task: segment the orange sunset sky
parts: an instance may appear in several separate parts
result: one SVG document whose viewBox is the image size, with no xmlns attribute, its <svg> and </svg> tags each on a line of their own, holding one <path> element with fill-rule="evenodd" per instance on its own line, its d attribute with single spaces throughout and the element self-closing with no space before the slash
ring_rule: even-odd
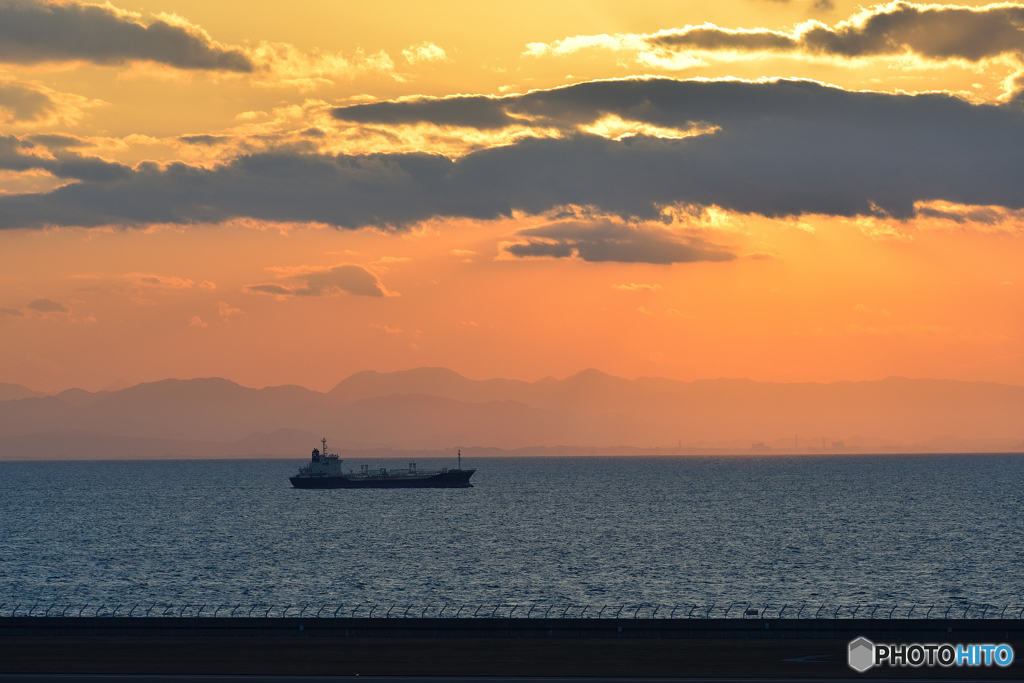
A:
<svg viewBox="0 0 1024 683">
<path fill-rule="evenodd" d="M 45 391 L 218 375 L 252 387 L 293 383 L 324 391 L 352 372 L 442 365 L 472 378 L 565 376 L 591 366 L 615 375 L 829 382 L 901 376 L 1024 383 L 1024 4 L 859 4 L 837 0 L 717 0 L 713 2 L 398 2 L 127 0 L 104 4 L 0 0 L 0 380 Z"/>
</svg>

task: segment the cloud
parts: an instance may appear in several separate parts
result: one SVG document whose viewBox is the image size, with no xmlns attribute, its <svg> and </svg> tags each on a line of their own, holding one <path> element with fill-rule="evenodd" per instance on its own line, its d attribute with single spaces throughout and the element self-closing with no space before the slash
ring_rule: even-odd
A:
<svg viewBox="0 0 1024 683">
<path fill-rule="evenodd" d="M 971 7 L 893 2 L 862 10 L 848 19 L 830 26 L 818 21 L 805 22 L 788 31 L 765 29 L 728 29 L 709 24 L 664 30 L 656 33 L 577 36 L 548 43 L 529 43 L 524 54 L 533 56 L 568 55 L 588 48 L 635 52 L 639 62 L 653 66 L 684 67 L 699 63 L 697 59 L 672 62 L 683 52 L 713 53 L 717 52 L 740 53 L 772 52 L 846 59 L 911 54 L 923 59 L 939 61 L 958 59 L 973 62 L 1007 56 L 1019 62 L 1024 51 L 1024 6 L 1013 4 L 992 4 L 975 8 Z M 834 4 L 828 0 L 820 0 L 813 5 L 816 10 L 831 11 Z"/>
<path fill-rule="evenodd" d="M 57 103 L 46 93 L 27 84 L 9 81 L 0 83 L 0 122 L 7 123 L 35 121 L 49 118 L 57 107 Z"/>
<path fill-rule="evenodd" d="M 328 268 L 319 268 L 303 267 L 296 269 L 272 269 L 278 271 L 278 277 L 286 283 L 267 283 L 243 286 L 243 291 L 250 293 L 270 295 L 278 298 L 301 297 L 318 297 L 338 294 L 344 292 L 355 295 L 376 297 L 391 296 L 398 296 L 398 293 L 388 291 L 378 277 L 361 266 L 352 264 L 344 264 Z"/>
<path fill-rule="evenodd" d="M 0 307 L 0 317 L 12 317 L 23 318 L 24 314 L 22 311 L 15 309 L 3 307 Z"/>
<path fill-rule="evenodd" d="M 61 313 L 70 314 L 72 310 L 70 306 L 59 301 L 47 298 L 37 298 L 28 303 L 27 308 L 33 311 L 44 314 L 55 313 Z"/>
<path fill-rule="evenodd" d="M 418 63 L 425 63 L 441 61 L 447 61 L 448 57 L 444 49 L 428 41 L 426 41 L 402 50 L 402 54 L 406 60 L 410 65 L 414 65 Z"/>
<path fill-rule="evenodd" d="M 130 167 L 116 162 L 111 162 L 95 157 L 89 157 L 65 150 L 74 145 L 66 143 L 53 146 L 48 154 L 42 155 L 32 140 L 41 136 L 29 136 L 24 140 L 0 133 L 0 169 L 20 171 L 35 169 L 45 170 L 59 178 L 101 182 L 127 178 L 131 171 Z"/>
<path fill-rule="evenodd" d="M 349 80 L 366 75 L 388 75 L 395 79 L 393 59 L 384 51 L 368 54 L 361 50 L 349 55 L 338 52 L 315 51 L 304 52 L 289 44 L 263 42 L 246 52 L 258 67 L 254 81 L 255 85 L 270 86 L 284 85 L 296 87 L 302 90 L 309 90 L 332 84 L 331 78 L 341 77 Z"/>
<path fill-rule="evenodd" d="M 917 207 L 939 202 L 1024 209 L 1024 155 L 1024 107 L 976 104 L 943 94 L 903 95 L 848 91 L 808 81 L 783 80 L 764 82 L 640 79 L 593 82 L 499 99 L 473 97 L 410 103 L 393 102 L 383 115 L 426 121 L 449 120 L 464 102 L 474 118 L 512 117 L 561 128 L 559 137 L 526 137 L 512 144 L 474 151 L 455 159 L 428 153 L 333 155 L 282 149 L 242 155 L 209 168 L 176 162 L 161 166 L 145 161 L 134 168 L 101 166 L 89 177 L 46 193 L 0 196 L 0 228 L 217 223 L 240 218 L 270 222 L 315 223 L 342 228 L 403 229 L 436 216 L 487 220 L 521 213 L 540 216 L 566 206 L 593 207 L 597 213 L 635 221 L 663 220 L 666 207 L 689 205 L 776 217 L 806 214 L 908 218 L 917 215 Z M 700 127 L 715 132 L 677 139 L 635 135 L 616 140 L 580 131 L 610 115 L 662 128 Z M 535 234 L 509 254 L 600 259 L 603 243 L 563 235 L 549 239 Z M 8 138 L 0 140 L 0 165 L 45 165 Z M 698 244 L 666 246 L 674 259 L 687 260 L 707 248 Z"/>
<path fill-rule="evenodd" d="M 724 261 L 736 259 L 735 254 L 720 246 L 708 243 L 702 237 L 677 235 L 663 227 L 633 226 L 611 221 L 587 222 L 567 221 L 521 230 L 516 234 L 526 242 L 509 244 L 504 247 L 505 251 L 516 257 L 544 257 L 563 258 L 574 256 L 588 262 L 619 262 L 665 264 L 704 261 Z M 652 288 L 645 285 L 632 285 L 637 288 Z"/>
<path fill-rule="evenodd" d="M 242 314 L 243 312 L 240 308 L 234 307 L 225 302 L 218 302 L 218 312 L 221 317 L 227 318 L 234 315 Z"/>
<path fill-rule="evenodd" d="M 388 334 L 395 335 L 400 335 L 404 334 L 403 330 L 397 327 L 393 328 L 386 325 L 371 323 L 369 326 L 372 328 L 377 329 L 383 331 Z"/>
<path fill-rule="evenodd" d="M 377 102 L 336 108 L 330 113 L 335 119 L 348 122 L 399 125 L 427 122 L 439 126 L 467 127 L 485 130 L 501 129 L 516 124 L 517 120 L 503 106 L 512 99 L 478 95 L 474 96 L 456 96 L 444 98 L 416 98 L 395 102 Z"/>
<path fill-rule="evenodd" d="M 202 30 L 175 17 L 160 17 L 144 25 L 137 16 L 108 5 L 95 5 L 72 2 L 48 3 L 29 0 L 4 0 L 0 5 L 0 62 L 27 64 L 50 62 L 83 61 L 103 65 L 118 65 L 137 60 L 154 62 L 180 69 L 196 69 L 247 73 L 255 70 L 255 64 L 241 49 L 223 46 L 215 42 Z"/>
<path fill-rule="evenodd" d="M 208 327 L 208 323 L 202 320 L 202 319 L 199 315 L 195 315 L 191 318 L 190 318 L 188 323 L 190 327 L 204 328 Z"/>
<path fill-rule="evenodd" d="M 637 292 L 642 291 L 659 291 L 663 289 L 661 285 L 657 284 L 653 285 L 645 284 L 631 283 L 627 285 L 624 284 L 620 285 L 612 285 L 612 288 L 621 291 Z"/>
<path fill-rule="evenodd" d="M 173 276 L 169 277 L 152 274 L 145 274 L 135 273 L 128 276 L 137 286 L 154 289 L 171 290 L 181 290 L 190 288 L 195 284 L 192 280 Z"/>
<path fill-rule="evenodd" d="M 102 102 L 71 94 L 59 92 L 36 83 L 0 77 L 0 123 L 26 126 L 74 125 L 83 115 L 83 109 L 102 104 Z"/>
</svg>

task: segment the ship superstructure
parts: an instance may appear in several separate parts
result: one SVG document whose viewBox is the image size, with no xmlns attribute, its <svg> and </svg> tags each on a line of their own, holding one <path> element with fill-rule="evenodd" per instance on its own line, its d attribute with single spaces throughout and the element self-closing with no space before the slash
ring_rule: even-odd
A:
<svg viewBox="0 0 1024 683">
<path fill-rule="evenodd" d="M 417 469 L 416 463 L 409 463 L 408 468 L 400 469 L 373 468 L 363 464 L 358 472 L 350 469 L 346 472 L 342 470 L 342 461 L 337 454 L 327 453 L 326 439 L 322 439 L 321 449 L 313 449 L 310 462 L 303 466 L 296 475 L 289 478 L 295 488 L 471 488 L 470 478 L 476 469 L 461 469 L 461 450 L 458 454 L 459 465 L 456 469 L 424 470 Z"/>
</svg>

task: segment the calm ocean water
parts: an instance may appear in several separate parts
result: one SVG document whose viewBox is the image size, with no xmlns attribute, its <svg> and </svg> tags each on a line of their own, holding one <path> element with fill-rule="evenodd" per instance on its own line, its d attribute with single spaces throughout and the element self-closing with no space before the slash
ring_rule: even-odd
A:
<svg viewBox="0 0 1024 683">
<path fill-rule="evenodd" d="M 464 464 L 478 469 L 472 490 L 295 490 L 286 479 L 302 464 L 298 460 L 0 463 L 0 600 L 41 601 L 340 603 L 701 603 L 730 601 L 942 604 L 958 599 L 1007 605 L 1024 601 L 1024 455 L 730 458 L 594 458 L 478 459 Z M 375 466 L 404 467 L 404 462 L 363 461 Z M 419 461 L 420 468 L 454 463 Z"/>
</svg>

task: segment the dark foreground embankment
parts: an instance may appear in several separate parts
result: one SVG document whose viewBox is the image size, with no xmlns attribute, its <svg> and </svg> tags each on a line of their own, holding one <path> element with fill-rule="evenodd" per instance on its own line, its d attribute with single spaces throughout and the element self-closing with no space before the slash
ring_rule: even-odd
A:
<svg viewBox="0 0 1024 683">
<path fill-rule="evenodd" d="M 1024 659 L 1024 622 L 1017 620 L 893 620 L 619 619 L 395 619 L 137 618 L 18 617 L 0 619 L 0 673 L 357 675 L 655 677 L 770 677 L 793 678 L 903 677 L 1024 679 L 1024 667 L 934 667 L 874 669 L 859 675 L 846 665 L 846 643 L 861 635 L 878 642 L 965 643 L 1010 643 Z"/>
</svg>

